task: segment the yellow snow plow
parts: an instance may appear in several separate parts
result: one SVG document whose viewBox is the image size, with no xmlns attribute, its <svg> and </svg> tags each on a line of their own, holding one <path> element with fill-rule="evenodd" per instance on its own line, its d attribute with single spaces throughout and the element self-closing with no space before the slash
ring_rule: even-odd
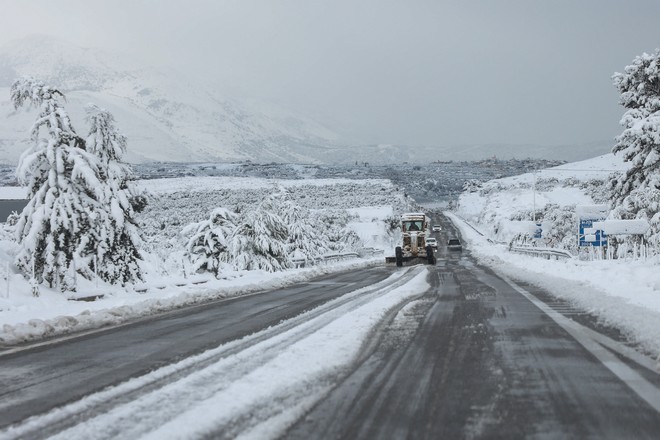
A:
<svg viewBox="0 0 660 440">
<path fill-rule="evenodd" d="M 436 260 L 433 248 L 426 243 L 426 239 L 430 232 L 429 223 L 430 219 L 423 213 L 406 213 L 401 216 L 402 245 L 395 248 L 395 256 L 391 257 L 386 257 L 386 263 L 394 263 L 399 267 L 404 265 L 423 264 L 435 264 Z"/>
</svg>

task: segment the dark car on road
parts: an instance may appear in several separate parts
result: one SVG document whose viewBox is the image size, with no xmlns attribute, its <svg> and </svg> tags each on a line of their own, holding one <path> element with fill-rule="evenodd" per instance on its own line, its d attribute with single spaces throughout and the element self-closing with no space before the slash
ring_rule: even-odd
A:
<svg viewBox="0 0 660 440">
<path fill-rule="evenodd" d="M 462 250 L 462 245 L 459 239 L 455 238 L 452 238 L 448 240 L 447 244 L 447 248 L 450 250 Z"/>
</svg>

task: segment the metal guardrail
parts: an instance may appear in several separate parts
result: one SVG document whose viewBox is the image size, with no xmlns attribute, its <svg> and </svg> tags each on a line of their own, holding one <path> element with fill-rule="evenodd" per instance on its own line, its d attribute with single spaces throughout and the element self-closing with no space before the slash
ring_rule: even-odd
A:
<svg viewBox="0 0 660 440">
<path fill-rule="evenodd" d="M 373 256 L 383 255 L 384 254 L 384 250 L 383 249 L 369 248 L 362 248 L 362 249 L 358 251 L 358 253 L 360 257 Z"/>
<path fill-rule="evenodd" d="M 557 260 L 562 259 L 570 259 L 575 257 L 570 252 L 563 250 L 552 248 L 543 248 L 527 246 L 513 246 L 509 245 L 509 251 L 512 252 L 536 256 L 545 258 L 549 260 L 553 258 Z M 467 220 L 454 213 L 453 214 L 480 235 L 487 239 L 490 243 L 494 243 L 506 245 L 506 243 L 493 240 L 487 237 Z"/>
<path fill-rule="evenodd" d="M 509 251 L 511 252 L 530 255 L 541 257 L 548 259 L 548 260 L 553 258 L 557 260 L 562 259 L 569 259 L 575 257 L 568 251 L 551 248 L 526 247 L 514 246 L 510 246 Z"/>
<path fill-rule="evenodd" d="M 369 248 L 364 248 L 357 252 L 352 252 L 331 254 L 327 254 L 314 259 L 304 258 L 295 258 L 291 260 L 295 267 L 296 268 L 306 267 L 308 265 L 315 265 L 321 262 L 328 262 L 339 261 L 354 258 L 363 258 L 369 256 L 374 256 L 381 255 L 385 252 L 381 249 Z"/>
</svg>

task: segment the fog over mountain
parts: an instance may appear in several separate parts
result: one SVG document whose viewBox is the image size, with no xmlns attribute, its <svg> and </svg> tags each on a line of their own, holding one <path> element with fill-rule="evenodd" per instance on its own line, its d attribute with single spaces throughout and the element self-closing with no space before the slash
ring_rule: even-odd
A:
<svg viewBox="0 0 660 440">
<path fill-rule="evenodd" d="M 48 36 L 33 36 L 9 43 L 0 48 L 0 162 L 13 165 L 29 144 L 28 133 L 35 116 L 35 111 L 14 110 L 9 101 L 9 87 L 16 77 L 30 75 L 61 89 L 66 95 L 66 108 L 80 134 L 85 135 L 84 106 L 90 101 L 114 113 L 119 129 L 129 138 L 129 152 L 127 159 L 132 162 L 170 161 L 174 162 L 229 161 L 251 160 L 257 162 L 330 163 L 364 162 L 375 163 L 420 163 L 432 161 L 469 160 L 495 156 L 499 158 L 544 158 L 578 160 L 609 152 L 612 142 L 606 141 L 577 146 L 573 145 L 561 146 L 508 145 L 496 144 L 457 146 L 357 145 L 349 138 L 313 119 L 269 102 L 224 97 L 174 71 L 143 66 L 140 62 L 100 50 L 79 47 Z"/>
</svg>

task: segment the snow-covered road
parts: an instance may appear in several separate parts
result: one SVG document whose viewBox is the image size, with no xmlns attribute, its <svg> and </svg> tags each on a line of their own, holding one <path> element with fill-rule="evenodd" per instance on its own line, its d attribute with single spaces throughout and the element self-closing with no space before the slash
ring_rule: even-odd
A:
<svg viewBox="0 0 660 440">
<path fill-rule="evenodd" d="M 426 268 L 418 266 L 394 273 L 382 282 L 352 292 L 279 324 L 160 369 L 34 417 L 0 432 L 0 436 L 9 438 L 40 437 L 69 439 L 136 438 L 199 438 L 212 433 L 214 437 L 239 438 L 275 437 L 319 400 L 350 368 L 362 355 L 373 331 L 388 316 L 392 316 L 407 302 L 423 294 L 428 288 Z"/>
</svg>

